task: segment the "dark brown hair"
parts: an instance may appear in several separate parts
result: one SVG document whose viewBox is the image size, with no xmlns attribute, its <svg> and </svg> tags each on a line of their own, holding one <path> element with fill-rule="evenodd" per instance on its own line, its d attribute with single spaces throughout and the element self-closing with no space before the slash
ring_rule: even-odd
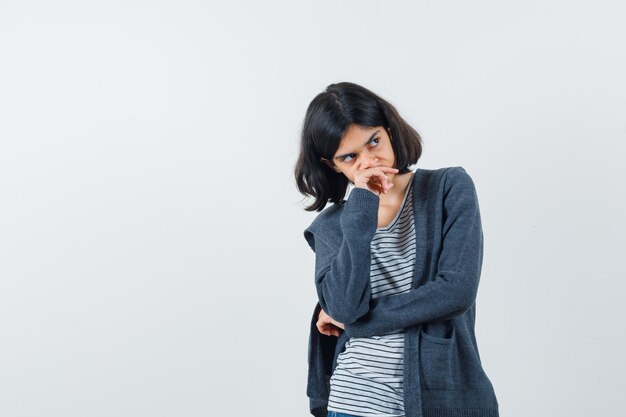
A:
<svg viewBox="0 0 626 417">
<path fill-rule="evenodd" d="M 344 135 L 352 124 L 365 127 L 382 126 L 391 130 L 392 144 L 398 174 L 410 173 L 410 166 L 416 164 L 422 154 L 422 141 L 419 133 L 403 119 L 393 105 L 364 87 L 350 82 L 341 82 L 330 85 L 313 99 L 307 109 L 301 131 L 300 153 L 294 170 L 297 187 L 301 194 L 314 197 L 315 201 L 304 210 L 311 211 L 322 211 L 328 202 L 340 203 L 345 196 L 349 182 L 343 173 L 338 173 L 323 162 L 321 158 L 332 160 Z"/>
</svg>

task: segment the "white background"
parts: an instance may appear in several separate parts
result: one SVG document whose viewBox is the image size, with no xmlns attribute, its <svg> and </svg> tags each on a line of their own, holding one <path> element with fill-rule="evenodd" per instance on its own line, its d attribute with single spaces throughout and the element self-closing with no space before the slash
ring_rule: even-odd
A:
<svg viewBox="0 0 626 417">
<path fill-rule="evenodd" d="M 463 166 L 476 183 L 483 221 L 485 251 L 477 307 L 476 333 L 485 370 L 494 385 L 502 416 L 614 416 L 623 413 L 626 338 L 625 311 L 625 227 L 626 131 L 626 8 L 621 1 L 239 1 L 1 1 L 0 8 L 0 415 L 4 417 L 49 416 L 307 416 L 306 364 L 308 328 L 316 297 L 313 281 L 314 256 L 301 233 L 315 217 L 296 190 L 293 173 L 302 121 L 308 103 L 331 82 L 358 82 L 390 101 L 424 138 L 424 154 L 417 167 Z"/>
</svg>

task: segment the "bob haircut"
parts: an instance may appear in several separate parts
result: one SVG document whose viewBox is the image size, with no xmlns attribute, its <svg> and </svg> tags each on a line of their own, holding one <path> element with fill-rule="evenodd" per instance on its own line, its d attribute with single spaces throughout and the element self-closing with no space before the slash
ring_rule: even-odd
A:
<svg viewBox="0 0 626 417">
<path fill-rule="evenodd" d="M 352 124 L 365 127 L 383 126 L 391 131 L 392 145 L 395 158 L 395 166 L 399 171 L 397 175 L 410 172 L 410 166 L 416 164 L 422 154 L 422 140 L 418 132 L 403 119 L 393 105 L 362 86 L 349 82 L 331 84 L 311 101 L 306 112 L 301 133 L 300 153 L 295 166 L 295 177 L 298 191 L 306 196 L 313 196 L 316 200 L 304 210 L 311 211 L 322 211 L 328 202 L 341 203 L 346 195 L 349 179 L 342 173 L 336 172 L 321 159 L 332 160 L 344 136 Z"/>
</svg>

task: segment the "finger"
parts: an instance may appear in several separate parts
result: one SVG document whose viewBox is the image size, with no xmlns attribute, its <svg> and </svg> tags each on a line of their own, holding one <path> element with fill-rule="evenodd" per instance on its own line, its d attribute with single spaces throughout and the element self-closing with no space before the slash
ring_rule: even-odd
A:
<svg viewBox="0 0 626 417">
<path fill-rule="evenodd" d="M 371 175 L 379 178 L 381 181 L 388 178 L 387 173 L 392 173 L 387 170 L 384 169 L 387 167 L 383 167 L 382 166 L 378 167 L 372 167 L 371 170 L 372 170 Z"/>
<path fill-rule="evenodd" d="M 395 168 L 384 167 L 380 167 L 381 171 L 381 178 L 385 178 L 384 179 L 383 181 L 385 189 L 387 192 L 392 186 L 393 188 L 394 184 L 388 175 L 393 174 L 394 174 L 400 171 L 399 170 Z"/>
<path fill-rule="evenodd" d="M 322 326 L 323 327 L 318 327 L 318 331 L 322 334 L 326 335 L 328 336 L 329 334 L 330 336 L 329 331 L 326 327 Z"/>
<path fill-rule="evenodd" d="M 328 335 L 337 336 L 338 336 L 338 331 L 336 327 L 332 326 L 328 326 L 327 330 Z"/>
<path fill-rule="evenodd" d="M 391 182 L 389 178 L 382 170 L 379 170 L 373 174 L 373 182 L 380 188 L 381 192 L 385 192 L 385 193 L 389 190 Z"/>
<path fill-rule="evenodd" d="M 370 190 L 379 195 L 384 192 L 387 192 L 390 187 L 391 182 L 383 169 L 391 174 L 397 170 L 395 168 L 383 167 L 369 167 L 371 168 L 359 169 L 360 172 L 355 180 L 355 183 L 365 183 Z"/>
<path fill-rule="evenodd" d="M 362 169 L 360 170 L 363 175 L 368 179 L 373 175 L 378 175 L 395 174 L 399 172 L 400 171 L 396 168 L 381 166 L 375 166 L 377 167 L 373 167 Z"/>
<path fill-rule="evenodd" d="M 325 329 L 325 323 L 318 321 L 316 324 L 316 326 L 318 330 L 320 333 L 324 333 Z"/>
<path fill-rule="evenodd" d="M 320 332 L 324 332 L 328 333 L 329 329 L 332 329 L 333 325 L 329 320 L 327 320 L 321 319 L 317 321 L 316 326 Z"/>
<path fill-rule="evenodd" d="M 368 182 L 371 186 L 377 190 L 381 190 L 382 192 L 383 185 L 381 180 L 377 175 L 373 175 L 369 177 Z"/>
<path fill-rule="evenodd" d="M 391 182 L 389 182 L 386 188 L 385 193 L 386 193 L 392 188 L 394 184 Z"/>
<path fill-rule="evenodd" d="M 337 332 L 336 328 L 329 326 L 325 326 L 322 333 L 328 336 L 337 336 Z"/>
<path fill-rule="evenodd" d="M 371 177 L 373 182 L 380 187 L 382 191 L 386 191 L 390 182 L 388 175 L 387 175 L 381 170 L 377 170 L 379 171 L 373 173 L 372 177 Z"/>
<path fill-rule="evenodd" d="M 399 172 L 400 171 L 396 168 L 387 167 L 381 166 L 382 167 L 377 167 L 380 173 L 381 178 L 384 177 L 386 181 L 390 182 L 389 177 L 390 174 L 395 174 Z"/>
</svg>

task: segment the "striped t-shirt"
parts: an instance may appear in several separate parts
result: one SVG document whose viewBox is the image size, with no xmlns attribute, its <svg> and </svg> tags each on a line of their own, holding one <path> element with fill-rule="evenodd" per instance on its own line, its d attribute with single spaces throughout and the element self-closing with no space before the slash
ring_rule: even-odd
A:
<svg viewBox="0 0 626 417">
<path fill-rule="evenodd" d="M 404 328 L 386 334 L 369 337 L 352 337 L 346 342 L 345 349 L 338 357 L 336 367 L 330 381 L 331 386 L 327 410 L 368 417 L 392 417 L 404 416 L 403 385 L 403 364 Z M 416 259 L 414 242 L 415 236 L 413 210 L 412 179 L 405 193 L 401 207 L 393 220 L 387 227 L 378 227 L 371 243 L 371 266 L 370 279 L 373 298 L 410 291 L 411 287 Z"/>
</svg>

